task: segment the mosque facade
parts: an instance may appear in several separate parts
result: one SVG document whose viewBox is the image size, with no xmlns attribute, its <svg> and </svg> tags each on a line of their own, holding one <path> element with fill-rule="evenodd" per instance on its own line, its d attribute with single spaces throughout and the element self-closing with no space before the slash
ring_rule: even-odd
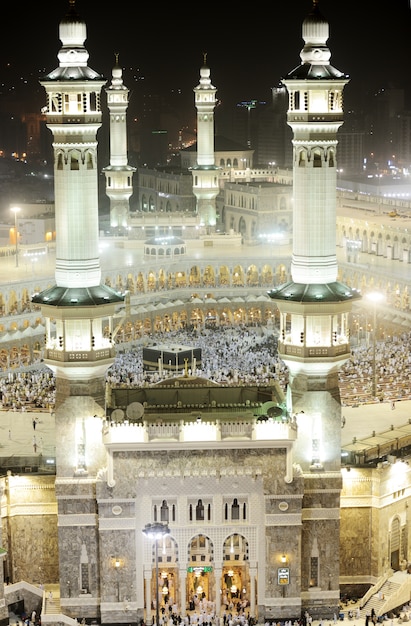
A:
<svg viewBox="0 0 411 626">
<path fill-rule="evenodd" d="M 55 138 L 56 210 L 57 230 L 55 284 L 38 284 L 35 296 L 26 293 L 31 312 L 44 322 L 45 347 L 41 356 L 56 375 L 56 480 L 41 478 L 20 489 L 9 476 L 3 484 L 3 543 L 16 548 L 4 557 L 9 576 L 59 585 L 59 611 L 67 618 L 110 624 L 133 624 L 156 619 L 159 610 L 175 607 L 182 616 L 195 609 L 219 613 L 243 607 L 250 617 L 260 621 L 298 619 L 307 611 L 316 618 L 331 618 L 339 612 L 341 578 L 369 587 L 391 567 L 399 568 L 408 554 L 407 483 L 398 490 L 377 468 L 352 476 L 347 483 L 341 471 L 341 407 L 335 373 L 350 353 L 348 318 L 356 285 L 341 283 L 344 267 L 338 276 L 335 239 L 318 242 L 314 253 L 303 234 L 295 239 L 291 269 L 282 257 L 234 264 L 232 260 L 193 263 L 191 259 L 156 261 L 152 268 L 103 275 L 98 247 L 96 141 L 100 118 L 98 93 L 105 81 L 88 66 L 86 27 L 70 1 L 70 10 L 60 24 L 59 67 L 42 81 L 47 93 L 49 126 Z M 276 384 L 222 386 L 189 373 L 187 367 L 173 378 L 125 394 L 105 387 L 104 376 L 114 359 L 114 341 L 123 323 L 122 312 L 130 317 L 130 303 L 123 291 L 142 293 L 141 307 L 148 302 L 147 294 L 162 292 L 172 292 L 177 317 L 164 313 L 134 310 L 130 333 L 146 332 L 144 320 L 150 320 L 150 332 L 182 325 L 206 325 L 208 313 L 221 324 L 229 311 L 233 323 L 271 322 L 280 315 L 280 349 L 294 379 L 286 395 Z M 341 93 L 346 79 L 329 65 L 326 44 L 329 28 L 315 3 L 303 26 L 304 47 L 301 66 L 286 79 L 293 84 L 290 118 L 296 129 L 295 160 L 301 170 L 295 180 L 300 216 L 305 221 L 303 194 L 315 202 L 325 189 L 332 216 L 324 214 L 326 235 L 335 233 L 335 203 L 336 131 L 342 120 Z M 326 250 L 325 281 L 334 299 L 319 305 L 291 299 L 284 290 L 294 285 L 317 286 L 322 244 Z M 306 132 L 317 111 L 304 111 L 303 101 L 310 92 L 326 119 L 327 145 L 306 146 Z M 32 529 L 40 559 L 39 572 L 33 572 L 21 538 L 31 490 L 31 510 L 38 513 Z M 208 239 L 215 215 L 208 188 L 202 198 L 200 174 L 196 196 L 204 211 Z M 360 560 L 352 562 L 359 538 L 353 539 L 352 520 L 363 528 Z M 215 165 L 206 151 L 203 172 L 213 171 L 213 179 L 206 178 L 215 201 Z M 314 59 L 324 73 L 320 82 L 303 74 Z M 286 201 L 278 200 L 288 230 L 290 217 Z M 222 287 L 229 294 L 228 302 L 217 301 L 215 290 Z M 167 530 L 154 540 L 148 532 L 153 525 Z M 238 287 L 245 291 L 243 300 L 235 302 Z M 58 611 L 46 621 L 61 623 Z M 201 77 L 208 79 L 208 68 L 202 68 Z M 180 289 L 185 301 L 175 303 Z M 325 87 L 320 97 L 318 85 L 324 80 Z M 367 543 L 377 525 L 379 534 Z M 378 516 L 377 509 L 385 501 L 384 511 Z M 377 517 L 370 526 L 366 516 Z"/>
</svg>

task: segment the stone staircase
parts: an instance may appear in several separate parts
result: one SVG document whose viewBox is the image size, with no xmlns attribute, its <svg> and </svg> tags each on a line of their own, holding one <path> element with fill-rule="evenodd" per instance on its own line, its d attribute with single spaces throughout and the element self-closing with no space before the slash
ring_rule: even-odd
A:
<svg viewBox="0 0 411 626">
<path fill-rule="evenodd" d="M 360 617 L 365 619 L 366 615 L 370 615 L 373 608 L 377 616 L 382 616 L 391 611 L 396 609 L 409 602 L 411 590 L 411 576 L 404 571 L 398 571 L 393 573 L 388 577 L 383 577 L 375 586 L 370 589 L 360 602 Z"/>
<path fill-rule="evenodd" d="M 59 599 L 57 599 L 53 598 L 52 600 L 48 598 L 45 598 L 42 615 L 46 614 L 47 615 L 56 615 L 61 613 L 61 607 Z"/>
<path fill-rule="evenodd" d="M 60 596 L 60 591 L 58 585 L 48 585 L 44 593 L 43 602 L 43 606 L 42 615 L 55 615 L 61 613 Z"/>
</svg>

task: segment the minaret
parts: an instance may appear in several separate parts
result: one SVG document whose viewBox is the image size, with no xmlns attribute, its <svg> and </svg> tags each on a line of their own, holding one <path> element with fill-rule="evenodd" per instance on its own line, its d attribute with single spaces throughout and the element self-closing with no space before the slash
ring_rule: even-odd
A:
<svg viewBox="0 0 411 626">
<path fill-rule="evenodd" d="M 318 2 L 314 0 L 312 9 L 302 26 L 303 48 L 301 52 L 301 63 L 283 79 L 289 95 L 287 120 L 293 132 L 293 243 L 291 269 L 291 281 L 270 291 L 269 295 L 278 305 L 280 317 L 279 355 L 288 367 L 293 411 L 297 418 L 298 438 L 294 451 L 294 461 L 300 466 L 309 491 L 317 495 L 303 504 L 303 538 L 301 550 L 301 592 L 307 596 L 305 608 L 311 613 L 311 609 L 318 613 L 318 607 L 311 606 L 309 585 L 323 590 L 316 599 L 338 611 L 339 498 L 341 486 L 340 460 L 341 406 L 337 372 L 350 356 L 349 329 L 349 314 L 354 300 L 360 297 L 358 293 L 338 281 L 338 271 L 336 255 L 336 204 L 337 132 L 343 121 L 342 92 L 350 78 L 330 65 L 330 52 L 328 47 L 329 25 L 318 10 Z M 314 540 L 316 534 L 318 538 L 318 545 Z"/>
<path fill-rule="evenodd" d="M 192 168 L 193 176 L 193 192 L 197 200 L 197 213 L 200 218 L 200 223 L 210 231 L 214 230 L 216 223 L 216 207 L 215 200 L 219 190 L 218 168 L 215 164 L 214 147 L 214 111 L 216 103 L 216 88 L 211 84 L 210 71 L 206 64 L 206 54 L 204 54 L 204 63 L 200 70 L 200 83 L 194 88 L 195 100 L 195 105 L 197 109 L 197 165 Z"/>
<path fill-rule="evenodd" d="M 133 174 L 137 169 L 128 165 L 127 142 L 127 110 L 129 102 L 129 91 L 123 82 L 122 70 L 118 63 L 118 55 L 116 55 L 116 61 L 112 71 L 112 77 L 111 84 L 105 89 L 107 96 L 107 102 L 110 118 L 110 165 L 103 169 L 106 177 L 106 193 L 110 200 L 110 226 L 114 228 L 126 228 L 129 223 L 129 200 L 133 192 Z"/>
<path fill-rule="evenodd" d="M 101 419 L 105 414 L 105 375 L 115 357 L 115 348 L 112 340 L 113 318 L 118 304 L 124 301 L 124 296 L 102 284 L 99 254 L 97 133 L 101 125 L 100 92 L 106 80 L 88 66 L 88 53 L 84 46 L 86 38 L 86 25 L 77 14 L 74 0 L 70 0 L 68 12 L 59 24 L 59 34 L 62 45 L 58 54 L 59 66 L 44 77 L 41 83 L 47 93 L 46 122 L 53 138 L 55 193 L 56 245 L 55 285 L 34 296 L 31 301 L 40 305 L 46 324 L 45 362 L 56 375 L 56 489 L 59 519 L 60 594 L 62 610 L 73 617 L 88 616 L 88 608 L 84 605 L 77 614 L 73 603 L 67 599 L 70 595 L 69 580 L 75 587 L 77 595 L 87 592 L 87 605 L 95 604 L 101 594 L 98 576 L 98 553 L 85 547 L 97 546 L 97 529 L 93 521 L 95 510 L 95 484 L 97 472 L 106 463 L 104 454 L 96 444 L 101 436 Z"/>
<path fill-rule="evenodd" d="M 76 13 L 74 0 L 70 0 L 69 12 L 61 22 L 59 32 L 62 46 L 58 54 L 59 67 L 47 75 L 41 82 L 47 93 L 46 121 L 53 136 L 54 163 L 56 239 L 56 285 L 33 297 L 33 302 L 40 303 L 47 323 L 45 361 L 56 373 L 57 394 L 56 401 L 57 406 L 75 391 L 75 395 L 94 395 L 104 407 L 105 372 L 114 360 L 115 352 L 110 336 L 116 304 L 123 301 L 123 296 L 102 284 L 99 252 L 97 132 L 101 125 L 100 94 L 105 80 L 87 65 L 89 55 L 84 46 L 86 26 Z"/>
</svg>

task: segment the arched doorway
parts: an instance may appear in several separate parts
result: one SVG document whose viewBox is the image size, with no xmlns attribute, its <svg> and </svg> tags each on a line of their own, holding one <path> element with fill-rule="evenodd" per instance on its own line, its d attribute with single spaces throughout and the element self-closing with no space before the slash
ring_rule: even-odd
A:
<svg viewBox="0 0 411 626">
<path fill-rule="evenodd" d="M 222 609 L 230 611 L 234 611 L 239 614 L 249 606 L 250 602 L 249 548 L 248 542 L 243 535 L 234 533 L 226 538 L 223 548 L 223 566 L 221 586 L 222 604 Z M 230 504 L 228 514 L 231 519 L 241 519 L 243 513 L 242 508 L 243 504 L 235 498 Z"/>
<path fill-rule="evenodd" d="M 207 536 L 200 534 L 193 537 L 188 547 L 188 566 L 186 583 L 187 587 L 186 591 L 189 608 L 192 612 L 194 610 L 200 613 L 207 610 L 208 603 L 215 603 L 216 599 L 216 590 L 215 579 L 213 573 L 213 557 L 214 551 L 212 542 Z M 201 513 L 201 509 L 204 513 L 204 507 L 203 503 L 200 499 L 196 506 L 196 519 Z"/>
</svg>

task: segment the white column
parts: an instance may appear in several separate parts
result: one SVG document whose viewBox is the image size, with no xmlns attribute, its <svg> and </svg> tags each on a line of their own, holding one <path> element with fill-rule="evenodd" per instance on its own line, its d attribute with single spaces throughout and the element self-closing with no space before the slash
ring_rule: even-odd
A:
<svg viewBox="0 0 411 626">
<path fill-rule="evenodd" d="M 145 587 L 146 609 L 146 623 L 153 623 L 153 619 L 151 607 L 152 603 L 151 590 L 151 580 L 152 574 L 151 570 L 146 570 L 144 573 Z"/>
<path fill-rule="evenodd" d="M 216 598 L 215 596 L 215 613 L 217 617 L 219 617 L 221 612 L 221 592 L 220 594 L 221 588 L 222 568 L 215 568 L 214 570 L 215 582 Z"/>
<path fill-rule="evenodd" d="M 186 595 L 186 581 L 187 575 L 186 568 L 182 569 L 181 567 L 179 571 L 180 585 L 180 615 L 183 617 L 187 616 L 186 615 L 186 602 L 187 604 Z"/>
<path fill-rule="evenodd" d="M 256 598 L 255 594 L 256 576 L 256 570 L 257 569 L 254 568 L 250 569 L 250 617 L 256 617 Z"/>
</svg>

